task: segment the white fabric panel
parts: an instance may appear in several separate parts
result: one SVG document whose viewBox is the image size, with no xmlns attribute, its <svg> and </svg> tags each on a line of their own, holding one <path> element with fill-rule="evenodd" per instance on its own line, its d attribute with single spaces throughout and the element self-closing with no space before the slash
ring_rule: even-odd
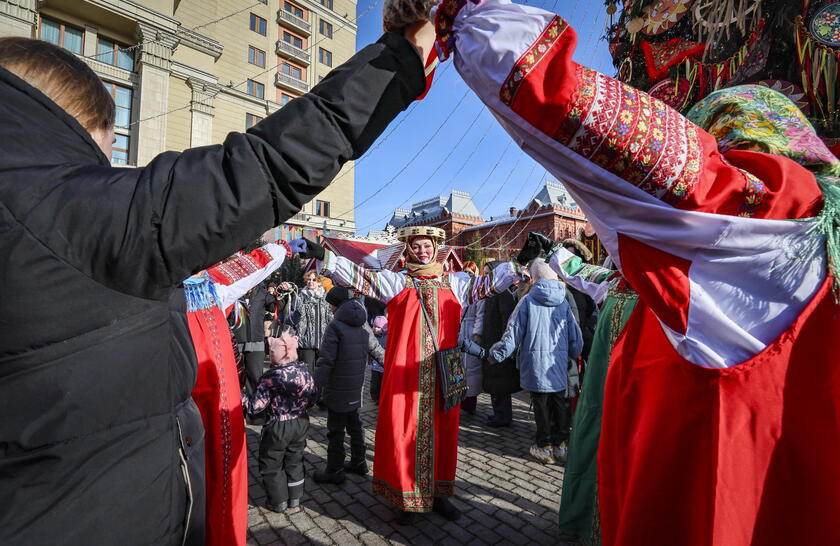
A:
<svg viewBox="0 0 840 546">
<path fill-rule="evenodd" d="M 224 285 L 219 283 L 215 283 L 215 288 L 216 292 L 219 297 L 219 305 L 223 312 L 224 312 L 252 288 L 264 280 L 283 264 L 286 254 L 285 247 L 274 243 L 269 243 L 261 247 L 271 255 L 273 259 L 269 262 L 260 270 L 229 285 Z"/>
<path fill-rule="evenodd" d="M 531 45 L 554 14 L 500 0 L 485 0 L 476 6 L 468 2 L 456 19 L 457 40 L 456 67 L 468 85 L 478 94 L 521 148 L 564 183 L 589 220 L 621 271 L 617 240 L 618 232 L 693 263 L 689 271 L 691 290 L 687 332 L 668 336 L 682 356 L 696 364 L 710 367 L 733 366 L 755 355 L 787 329 L 818 289 L 825 277 L 826 258 L 821 238 L 806 234 L 813 221 L 762 220 L 678 210 L 592 163 L 538 131 L 500 101 L 499 91 L 516 59 Z"/>
</svg>

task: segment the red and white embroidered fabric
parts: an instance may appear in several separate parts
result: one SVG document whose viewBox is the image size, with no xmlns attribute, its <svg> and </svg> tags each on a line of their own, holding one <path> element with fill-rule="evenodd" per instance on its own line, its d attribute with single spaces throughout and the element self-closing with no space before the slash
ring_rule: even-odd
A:
<svg viewBox="0 0 840 546">
<path fill-rule="evenodd" d="M 484 0 L 479 4 L 464 2 L 451 24 L 456 68 L 519 145 L 561 181 L 583 209 L 620 269 L 652 309 L 676 351 L 687 360 L 702 367 L 723 368 L 738 364 L 759 353 L 791 325 L 826 278 L 826 260 L 822 240 L 808 231 L 814 222 L 790 220 L 813 218 L 821 208 L 821 194 L 812 174 L 790 160 L 753 152 L 719 153 L 715 139 L 662 102 L 622 83 L 571 61 L 576 42 L 574 30 L 556 14 L 502 0 Z M 760 178 L 767 191 L 756 201 L 755 180 Z M 746 209 L 754 218 L 738 217 Z"/>
<path fill-rule="evenodd" d="M 455 65 L 461 75 L 521 147 L 567 185 L 626 278 L 639 293 L 639 303 L 613 349 L 605 387 L 597 482 L 604 545 L 677 544 L 684 546 L 724 546 L 840 543 L 840 531 L 833 516 L 840 510 L 840 436 L 837 431 L 840 372 L 835 356 L 840 348 L 840 315 L 831 297 L 823 238 L 809 232 L 823 203 L 814 175 L 789 159 L 744 150 L 719 153 L 715 140 L 659 101 L 572 62 L 575 32 L 554 14 L 501 0 L 483 0 L 480 5 L 464 4 L 452 23 Z M 554 253 L 551 264 L 562 272 L 563 251 Z"/>
<path fill-rule="evenodd" d="M 222 262 L 211 267 L 207 271 L 211 279 L 215 284 L 215 289 L 219 298 L 219 306 L 227 315 L 231 306 L 243 295 L 249 290 L 264 280 L 282 265 L 285 258 L 290 252 L 288 245 L 284 240 L 279 243 L 268 243 L 246 254 L 240 254 L 234 259 Z"/>
</svg>

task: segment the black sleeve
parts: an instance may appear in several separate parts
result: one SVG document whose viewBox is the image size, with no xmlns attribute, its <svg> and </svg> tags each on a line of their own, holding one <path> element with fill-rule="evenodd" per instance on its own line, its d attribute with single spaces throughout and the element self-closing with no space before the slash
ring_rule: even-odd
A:
<svg viewBox="0 0 840 546">
<path fill-rule="evenodd" d="M 340 334 L 332 321 L 327 327 L 323 336 L 318 359 L 315 367 L 314 380 L 317 387 L 322 396 L 329 389 L 331 376 L 333 371 L 338 354 L 338 349 L 340 341 Z"/>
<path fill-rule="evenodd" d="M 134 169 L 99 166 L 63 166 L 50 175 L 58 181 L 45 194 L 38 207 L 51 213 L 30 215 L 26 219 L 29 229 L 42 235 L 51 248 L 94 279 L 117 290 L 144 297 L 159 297 L 190 274 L 216 263 L 259 237 L 267 228 L 283 223 L 331 182 L 343 164 L 362 155 L 398 113 L 419 96 L 425 85 L 422 63 L 412 44 L 399 35 L 386 34 L 376 43 L 362 49 L 310 91 L 244 133 L 230 133 L 223 144 L 161 154 L 144 167 Z"/>
</svg>

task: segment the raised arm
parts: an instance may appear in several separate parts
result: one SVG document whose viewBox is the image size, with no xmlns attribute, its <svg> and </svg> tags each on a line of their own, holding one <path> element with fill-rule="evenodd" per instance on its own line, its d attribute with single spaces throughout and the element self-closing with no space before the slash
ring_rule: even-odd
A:
<svg viewBox="0 0 840 546">
<path fill-rule="evenodd" d="M 219 305 L 221 309 L 226 310 L 238 299 L 269 276 L 281 266 L 289 252 L 287 243 L 283 242 L 281 244 L 269 243 L 248 253 L 215 265 L 207 270 L 212 281 L 216 284 L 215 289 L 219 299 Z"/>
<path fill-rule="evenodd" d="M 462 306 L 472 305 L 480 300 L 497 295 L 506 289 L 515 282 L 521 280 L 521 267 L 515 262 L 505 262 L 497 266 L 490 274 L 472 277 L 468 273 L 461 272 L 449 274 L 452 289 Z"/>
<path fill-rule="evenodd" d="M 329 277 L 339 285 L 352 289 L 357 293 L 386 303 L 402 291 L 406 287 L 404 275 L 385 270 L 381 271 L 373 271 L 361 265 L 358 265 L 343 257 L 337 256 L 330 251 L 325 251 L 323 259 L 318 261 L 319 272 Z"/>
<path fill-rule="evenodd" d="M 522 148 L 563 182 L 594 228 L 621 271 L 659 320 L 679 354 L 698 365 L 727 368 L 756 355 L 788 328 L 826 278 L 825 242 L 814 221 L 789 222 L 815 217 L 822 208 L 821 193 L 812 173 L 786 157 L 739 150 L 719 152 L 715 138 L 660 101 L 621 82 L 571 61 L 577 40 L 574 30 L 558 15 L 505 0 L 483 0 L 479 3 L 445 0 L 436 11 L 442 50 L 454 53 L 456 69 Z"/>
<path fill-rule="evenodd" d="M 102 157 L 88 165 L 66 165 L 56 169 L 55 184 L 36 188 L 31 200 L 55 214 L 29 214 L 29 210 L 15 211 L 43 243 L 71 261 L 73 266 L 96 280 L 121 291 L 144 297 L 164 297 L 170 288 L 197 271 L 209 267 L 256 240 L 269 227 L 281 224 L 330 184 L 345 163 L 362 155 L 392 120 L 425 90 L 424 67 L 414 46 L 400 35 L 387 33 L 376 43 L 365 47 L 302 97 L 294 100 L 246 132 L 229 134 L 223 144 L 163 153 L 143 167 L 132 169 L 111 168 Z"/>
</svg>

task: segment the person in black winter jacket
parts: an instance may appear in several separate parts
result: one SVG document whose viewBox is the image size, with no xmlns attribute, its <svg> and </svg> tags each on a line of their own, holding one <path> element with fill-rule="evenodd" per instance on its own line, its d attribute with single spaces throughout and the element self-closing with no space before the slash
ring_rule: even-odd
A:
<svg viewBox="0 0 840 546">
<path fill-rule="evenodd" d="M 361 156 L 392 120 L 423 92 L 426 84 L 422 60 L 429 51 L 435 34 L 428 24 L 408 28 L 412 40 L 388 32 L 375 44 L 365 47 L 308 92 L 243 133 L 230 133 L 223 144 L 161 154 L 141 168 L 112 168 L 109 161 L 115 115 L 113 101 L 92 70 L 73 54 L 45 42 L 13 37 L 0 38 L 0 266 L 0 415 L 0 542 L 3 546 L 54 544 L 156 544 L 204 543 L 186 531 L 198 514 L 191 495 L 202 486 L 184 468 L 201 460 L 201 418 L 190 398 L 195 379 L 195 357 L 173 340 L 173 333 L 185 326 L 170 319 L 170 297 L 192 273 L 213 265 L 294 214 L 329 184 L 345 162 Z M 62 311 L 44 329 L 42 313 L 30 303 L 43 296 L 44 286 L 60 286 L 56 308 Z"/>
<path fill-rule="evenodd" d="M 243 354 L 246 378 L 245 383 L 248 394 L 253 394 L 265 367 L 265 333 L 263 317 L 266 311 L 273 311 L 276 301 L 276 297 L 268 292 L 262 285 L 257 285 L 244 296 L 237 301 L 236 307 L 229 320 L 234 321 L 233 336 L 239 350 Z"/>
<path fill-rule="evenodd" d="M 359 414 L 362 398 L 362 391 L 369 355 L 380 363 L 384 363 L 384 351 L 367 324 L 367 315 L 363 304 L 357 299 L 351 299 L 349 289 L 336 286 L 327 293 L 327 300 L 334 313 L 334 318 L 327 327 L 321 346 L 320 356 L 316 364 L 315 380 L 328 411 L 327 425 L 328 431 L 328 456 L 325 470 L 317 472 L 313 476 L 316 482 L 341 484 L 345 479 L 345 471 L 365 475 L 368 471 L 365 455 L 366 450 L 363 427 Z M 350 437 L 351 455 L 349 464 L 345 465 L 344 435 L 346 430 Z"/>
</svg>

